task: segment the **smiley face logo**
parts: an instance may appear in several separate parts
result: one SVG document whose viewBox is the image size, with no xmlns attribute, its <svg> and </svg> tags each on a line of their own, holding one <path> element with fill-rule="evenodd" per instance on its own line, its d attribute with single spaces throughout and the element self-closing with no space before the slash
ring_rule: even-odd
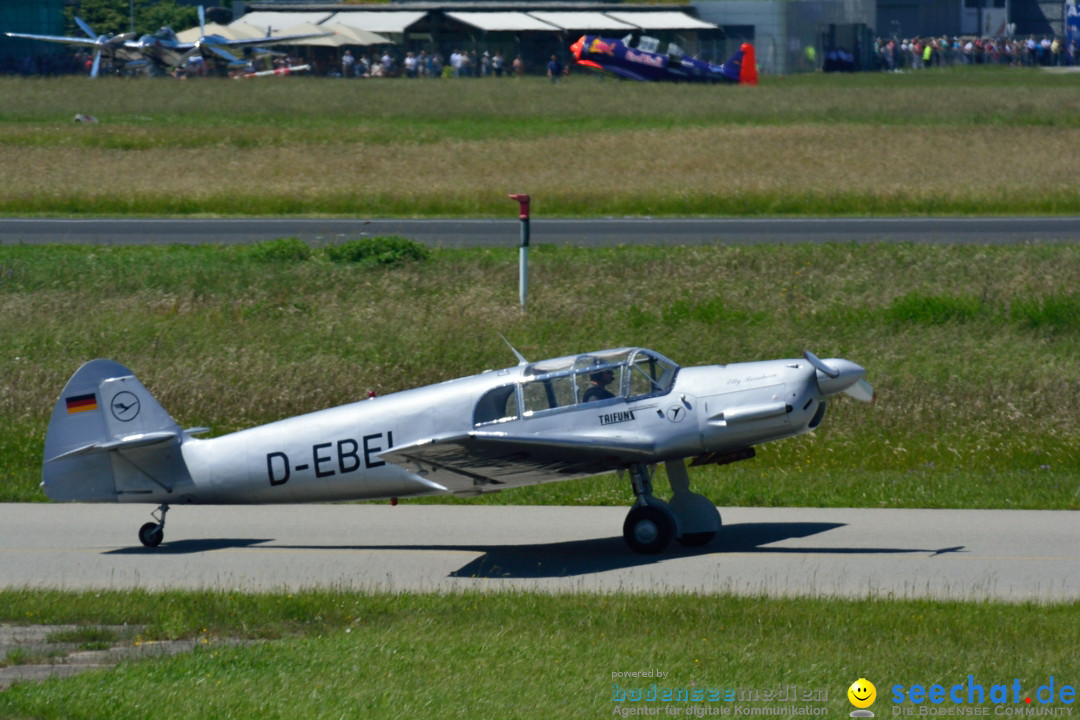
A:
<svg viewBox="0 0 1080 720">
<path fill-rule="evenodd" d="M 847 693 L 849 700 L 855 708 L 864 709 L 869 707 L 876 701 L 876 689 L 874 685 L 864 678 L 860 678 L 850 686 Z"/>
</svg>

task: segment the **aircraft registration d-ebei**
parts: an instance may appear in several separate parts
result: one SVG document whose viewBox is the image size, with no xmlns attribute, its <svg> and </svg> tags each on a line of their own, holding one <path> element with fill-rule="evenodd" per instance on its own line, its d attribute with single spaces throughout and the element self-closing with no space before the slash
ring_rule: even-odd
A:
<svg viewBox="0 0 1080 720">
<path fill-rule="evenodd" d="M 660 40 L 642 35 L 634 48 L 632 34 L 620 39 L 584 35 L 569 47 L 578 65 L 623 78 L 642 81 L 663 80 L 682 82 L 721 82 L 757 85 L 757 73 L 754 49 L 750 43 L 743 43 L 738 51 L 721 66 L 690 57 L 675 43 L 669 43 L 664 53 L 659 51 Z"/>
<path fill-rule="evenodd" d="M 829 397 L 842 391 L 866 402 L 875 397 L 861 366 L 844 359 L 821 360 L 808 351 L 800 358 L 683 368 L 657 352 L 641 348 L 619 348 L 536 362 L 521 360 L 517 366 L 351 403 L 210 439 L 194 437 L 204 429 L 182 430 L 126 366 L 104 358 L 87 362 L 70 378 L 53 410 L 45 441 L 42 488 L 51 500 L 78 502 L 139 502 L 159 505 L 138 535 L 148 548 L 162 543 L 166 512 L 172 504 L 254 504 L 338 501 L 442 495 L 475 496 L 480 493 L 626 470 L 635 498 L 622 529 L 628 546 L 638 553 L 659 553 L 674 539 L 689 547 L 707 544 L 721 527 L 719 511 L 705 496 L 690 491 L 687 465 L 723 464 L 754 457 L 754 445 L 808 432 L 821 424 Z M 673 494 L 666 502 L 653 495 L 651 467 L 664 462 Z"/>
</svg>

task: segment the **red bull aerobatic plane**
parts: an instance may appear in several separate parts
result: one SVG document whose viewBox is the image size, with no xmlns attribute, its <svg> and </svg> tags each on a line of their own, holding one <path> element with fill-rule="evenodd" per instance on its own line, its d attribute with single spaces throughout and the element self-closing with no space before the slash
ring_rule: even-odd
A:
<svg viewBox="0 0 1080 720">
<path fill-rule="evenodd" d="M 622 39 L 585 35 L 575 42 L 570 48 L 577 64 L 619 77 L 642 81 L 660 80 L 694 82 L 721 82 L 757 85 L 757 74 L 753 45 L 744 42 L 738 51 L 725 63 L 718 65 L 689 57 L 676 43 L 669 43 L 664 53 L 659 51 L 660 41 L 643 35 L 634 46 L 631 34 Z"/>
</svg>

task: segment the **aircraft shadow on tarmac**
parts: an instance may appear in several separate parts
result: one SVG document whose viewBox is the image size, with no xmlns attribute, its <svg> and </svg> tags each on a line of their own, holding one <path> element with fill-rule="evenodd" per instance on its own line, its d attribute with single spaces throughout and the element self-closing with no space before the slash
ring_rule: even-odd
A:
<svg viewBox="0 0 1080 720">
<path fill-rule="evenodd" d="M 168 542 L 154 548 L 139 546 L 120 548 L 109 551 L 103 554 L 130 555 L 177 555 L 198 553 L 216 550 L 239 549 L 254 547 L 274 541 L 270 539 L 236 539 L 216 538 L 214 539 L 193 539 Z"/>
<path fill-rule="evenodd" d="M 937 554 L 962 551 L 960 547 L 935 550 L 908 548 L 783 547 L 775 548 L 767 546 L 780 541 L 806 537 L 842 527 L 844 523 L 780 522 L 774 523 L 744 523 L 725 525 L 712 542 L 702 547 L 684 547 L 674 543 L 665 552 L 655 555 L 643 555 L 632 552 L 620 537 L 547 544 L 467 548 L 485 553 L 449 576 L 454 577 L 485 578 L 538 578 L 574 576 L 647 565 L 688 556 L 715 555 L 719 557 L 729 553 L 854 554 Z"/>
<path fill-rule="evenodd" d="M 265 549 L 346 550 L 467 551 L 481 553 L 480 557 L 449 573 L 450 577 L 479 578 L 520 578 L 531 579 L 576 576 L 653 564 L 682 557 L 708 555 L 722 556 L 729 553 L 842 554 L 918 554 L 935 555 L 962 552 L 963 546 L 938 549 L 915 548 L 833 547 L 768 547 L 774 543 L 814 535 L 845 526 L 840 523 L 796 522 L 740 523 L 724 526 L 716 538 L 704 547 L 684 547 L 674 543 L 665 552 L 655 555 L 643 555 L 632 552 L 620 537 L 614 537 L 551 543 L 519 545 L 389 545 L 281 546 L 268 539 L 209 539 L 172 541 L 152 549 L 137 547 L 112 550 L 113 554 L 187 554 L 226 549 Z"/>
</svg>

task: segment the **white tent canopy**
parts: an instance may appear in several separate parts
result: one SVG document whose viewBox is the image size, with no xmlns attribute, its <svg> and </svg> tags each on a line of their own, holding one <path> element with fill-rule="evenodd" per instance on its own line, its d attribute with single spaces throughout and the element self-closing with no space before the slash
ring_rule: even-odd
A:
<svg viewBox="0 0 1080 720">
<path fill-rule="evenodd" d="M 528 14 L 542 21 L 566 30 L 583 31 L 589 30 L 623 32 L 635 30 L 637 26 L 622 22 L 601 12 L 591 11 L 532 11 Z"/>
<path fill-rule="evenodd" d="M 349 43 L 346 39 L 334 34 L 324 34 L 328 33 L 334 33 L 334 30 L 321 25 L 305 22 L 282 30 L 279 34 L 284 36 L 308 34 L 312 35 L 323 33 L 323 36 L 286 41 L 275 44 L 329 47 L 337 47 Z"/>
<path fill-rule="evenodd" d="M 344 39 L 343 45 L 350 45 L 367 46 L 374 45 L 393 44 L 390 39 L 377 33 L 366 30 L 335 23 L 328 23 L 317 26 L 318 27 L 330 31 L 336 32 L 338 38 Z"/>
<path fill-rule="evenodd" d="M 619 21 L 639 27 L 644 30 L 716 30 L 718 26 L 692 17 L 683 12 L 673 11 L 660 11 L 656 12 L 642 11 L 609 11 L 604 13 Z"/>
<path fill-rule="evenodd" d="M 215 23 L 207 23 L 205 26 L 205 35 L 218 35 L 230 39 L 238 39 L 239 36 L 235 35 L 229 27 Z M 176 33 L 177 39 L 182 42 L 194 42 L 204 35 L 203 30 L 200 26 L 195 26 Z"/>
<path fill-rule="evenodd" d="M 411 26 L 425 17 L 428 12 L 420 11 L 341 11 L 334 14 L 324 22 L 377 33 L 403 34 Z"/>
<path fill-rule="evenodd" d="M 227 33 L 221 33 L 226 37 L 237 39 L 252 39 L 265 37 L 267 28 L 258 28 L 241 21 L 235 21 L 226 26 Z"/>
<path fill-rule="evenodd" d="M 561 29 L 523 12 L 447 12 L 446 15 L 458 21 L 484 31 L 537 31 L 548 32 Z"/>
<path fill-rule="evenodd" d="M 232 22 L 230 26 L 240 23 L 245 23 L 261 30 L 260 35 L 266 35 L 266 28 L 270 27 L 272 34 L 286 34 L 282 32 L 287 28 L 306 23 L 318 24 L 328 19 L 332 13 L 326 12 L 290 12 L 256 11 L 241 16 Z"/>
<path fill-rule="evenodd" d="M 303 23 L 286 29 L 280 34 L 284 35 L 323 34 L 322 36 L 286 41 L 278 44 L 298 45 L 308 47 L 334 47 L 391 44 L 389 39 L 378 34 L 333 23 L 325 23 L 318 25 L 310 23 Z"/>
</svg>

